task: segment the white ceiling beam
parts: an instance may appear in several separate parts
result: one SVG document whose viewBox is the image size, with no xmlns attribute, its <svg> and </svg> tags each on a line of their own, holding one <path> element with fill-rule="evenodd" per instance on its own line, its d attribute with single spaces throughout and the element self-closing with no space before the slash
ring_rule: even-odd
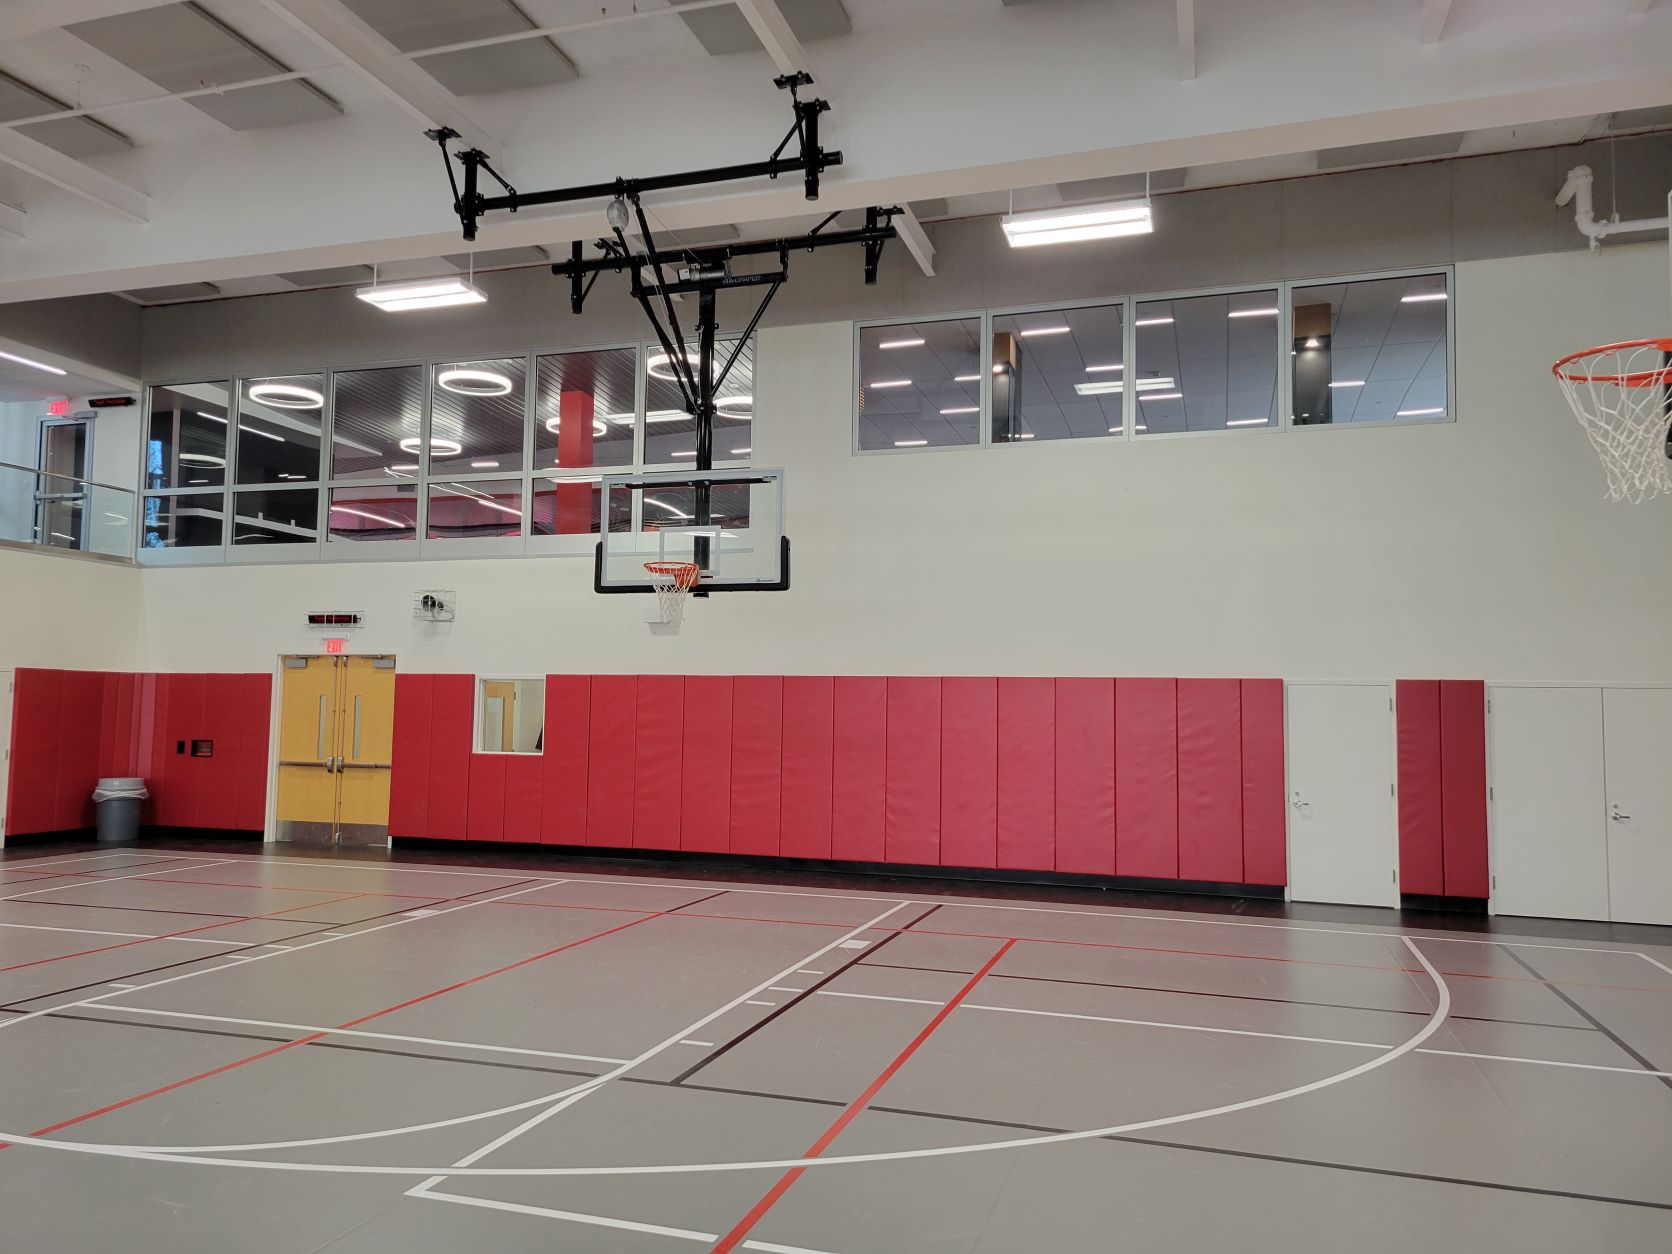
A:
<svg viewBox="0 0 1672 1254">
<path fill-rule="evenodd" d="M 0 127 L 0 161 L 138 223 L 148 222 L 150 200 L 144 193 L 88 165 L 13 130 Z"/>
<path fill-rule="evenodd" d="M 1452 0 L 1424 0 L 1421 31 L 1421 42 L 1425 45 L 1432 45 L 1440 42 L 1452 5 Z"/>
<path fill-rule="evenodd" d="M 902 212 L 894 217 L 893 223 L 901 243 L 916 262 L 926 277 L 935 277 L 933 261 L 935 249 L 924 228 L 909 205 L 901 205 Z"/>
<path fill-rule="evenodd" d="M 1176 0 L 1177 31 L 1178 76 L 1181 81 L 1193 80 L 1197 74 L 1196 41 L 1196 25 L 1194 7 L 1194 0 Z"/>
<path fill-rule="evenodd" d="M 811 69 L 806 53 L 775 0 L 737 0 L 738 7 L 782 75 Z"/>
<path fill-rule="evenodd" d="M 304 33 L 348 67 L 362 75 L 426 129 L 448 126 L 459 133 L 465 146 L 481 149 L 496 157 L 504 157 L 504 146 L 469 118 L 461 102 L 428 73 L 404 57 L 381 35 L 337 0 L 261 0 L 264 5 Z"/>
<path fill-rule="evenodd" d="M 26 213 L 20 208 L 0 201 L 0 238 L 18 240 L 25 238 Z"/>
</svg>

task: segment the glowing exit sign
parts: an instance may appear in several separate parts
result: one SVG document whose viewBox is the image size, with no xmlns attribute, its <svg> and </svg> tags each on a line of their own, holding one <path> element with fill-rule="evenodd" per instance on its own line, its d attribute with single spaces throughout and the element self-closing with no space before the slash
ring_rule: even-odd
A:
<svg viewBox="0 0 1672 1254">
<path fill-rule="evenodd" d="M 55 400 L 49 403 L 49 414 L 53 416 L 64 416 L 69 414 L 70 410 L 70 405 L 67 399 Z"/>
<path fill-rule="evenodd" d="M 325 650 L 327 654 L 343 654 L 347 643 L 345 639 L 337 638 L 324 640 Z"/>
</svg>

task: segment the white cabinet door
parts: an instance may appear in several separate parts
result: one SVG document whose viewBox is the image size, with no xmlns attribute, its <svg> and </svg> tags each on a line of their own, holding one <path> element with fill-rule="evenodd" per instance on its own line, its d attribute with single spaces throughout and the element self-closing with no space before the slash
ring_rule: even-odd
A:
<svg viewBox="0 0 1672 1254">
<path fill-rule="evenodd" d="M 1373 684 L 1291 684 L 1287 689 L 1288 860 L 1290 897 L 1294 900 L 1384 906 L 1399 905 L 1397 832 L 1392 791 L 1395 768 L 1391 686 Z"/>
<path fill-rule="evenodd" d="M 1606 920 L 1610 917 L 1608 847 L 1604 818 L 1603 709 L 1601 690 L 1593 688 L 1500 687 L 1489 690 L 1489 767 L 1491 830 L 1492 909 L 1500 914 Z"/>
<path fill-rule="evenodd" d="M 1611 916 L 1615 921 L 1672 925 L 1672 689 L 1608 689 L 1603 694 L 1607 817 L 1606 823 Z"/>
</svg>

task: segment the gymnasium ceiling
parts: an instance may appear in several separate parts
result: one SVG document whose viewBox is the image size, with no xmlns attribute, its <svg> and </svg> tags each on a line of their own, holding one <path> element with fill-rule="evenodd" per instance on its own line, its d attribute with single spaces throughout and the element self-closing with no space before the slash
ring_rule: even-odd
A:
<svg viewBox="0 0 1672 1254">
<path fill-rule="evenodd" d="M 805 67 L 832 104 L 824 141 L 848 157 L 828 178 L 820 212 L 904 201 L 924 221 L 1099 199 L 1140 189 L 1147 173 L 1156 192 L 1576 141 L 1672 124 L 1672 0 L 801 0 L 11 0 L 0 8 L 0 302 L 107 291 L 146 305 L 366 282 L 375 263 L 384 278 L 543 263 L 549 251 L 602 232 L 602 203 L 490 218 L 473 259 L 462 252 L 438 156 L 423 127 L 453 125 L 523 189 L 760 158 L 779 141 L 789 114 L 771 76 Z M 776 234 L 811 222 L 799 186 L 787 181 L 671 192 L 648 201 L 658 221 L 690 242 Z"/>
</svg>

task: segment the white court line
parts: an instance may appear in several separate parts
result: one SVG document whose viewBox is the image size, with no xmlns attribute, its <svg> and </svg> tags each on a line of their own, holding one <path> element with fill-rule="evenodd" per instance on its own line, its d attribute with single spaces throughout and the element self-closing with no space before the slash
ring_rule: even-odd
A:
<svg viewBox="0 0 1672 1254">
<path fill-rule="evenodd" d="M 306 1034 L 359 1037 L 382 1040 L 568 1060 L 615 1064 L 624 1063 L 623 1059 L 482 1043 L 329 1027 L 324 1026 L 185 1012 L 130 1005 L 108 1005 L 103 1008 L 125 1013 L 279 1029 Z"/>
<path fill-rule="evenodd" d="M 767 991 L 773 991 L 794 994 L 799 994 L 805 991 L 804 989 L 781 986 L 774 985 Z"/>
<path fill-rule="evenodd" d="M 79 888 L 92 888 L 100 884 L 110 883 L 139 878 L 155 873 L 151 871 L 139 871 L 131 874 L 105 877 L 90 881 L 78 879 L 70 883 L 55 885 L 25 892 L 0 896 L 0 901 L 5 901 L 29 897 L 41 894 Z M 182 867 L 170 868 L 175 871 L 197 870 L 227 863 L 229 858 Z"/>
<path fill-rule="evenodd" d="M 10 859 L 0 860 L 0 866 L 13 866 L 20 871 L 32 867 L 73 864 L 81 865 L 95 858 L 107 858 L 123 856 L 132 857 L 145 857 L 152 861 L 183 861 L 182 855 L 142 855 L 115 850 L 108 850 L 85 853 L 58 859 L 45 860 L 29 859 Z"/>
<path fill-rule="evenodd" d="M 110 982 L 107 987 L 117 989 L 130 990 L 137 986 L 131 983 Z"/>
<path fill-rule="evenodd" d="M 825 974 L 821 971 L 803 968 L 797 974 L 817 976 Z"/>
<path fill-rule="evenodd" d="M 1645 955 L 1633 949 L 1562 945 L 1522 940 L 1504 940 L 1443 935 L 1439 933 L 1321 927 L 1281 921 L 1232 920 L 1189 913 L 1157 911 L 1076 910 L 946 898 L 939 902 L 946 908 L 966 908 L 1081 917 L 1252 928 L 1316 934 L 1358 936 L 1398 941 L 1410 936 L 1417 940 L 1597 953 Z M 621 887 L 645 886 L 695 890 L 718 887 L 727 892 L 819 899 L 882 903 L 896 900 L 891 897 L 866 894 L 767 889 L 717 881 L 691 883 L 633 878 L 582 878 L 550 879 L 513 872 L 495 873 L 456 869 L 347 862 L 323 864 L 316 860 L 262 856 L 233 857 L 227 861 L 291 865 L 333 870 L 382 871 L 386 873 L 447 875 L 501 879 L 534 879 L 543 884 L 573 883 Z"/>
<path fill-rule="evenodd" d="M 0 922 L 0 928 L 10 928 L 100 936 L 152 940 L 163 939 L 176 940 L 215 945 L 226 947 L 229 942 L 194 936 L 174 936 L 163 934 L 145 934 L 104 930 L 4 922 Z"/>
<path fill-rule="evenodd" d="M 1672 967 L 1661 962 L 1644 952 L 1638 951 L 1638 956 L 1669 975 L 1672 975 Z"/>
<path fill-rule="evenodd" d="M 678 1042 L 683 1045 L 707 1048 L 713 1048 L 715 1043 L 699 1040 L 688 1039 Z"/>
<path fill-rule="evenodd" d="M 958 1009 L 1147 1027 L 1236 1036 L 1373 1049 L 1387 1049 L 1384 1043 L 1288 1034 L 1214 1026 L 1091 1015 L 1087 1014 L 996 1006 L 965 1002 Z M 1532 1064 L 1672 1079 L 1672 1073 L 1640 1068 L 1570 1062 L 1435 1048 L 1418 1048 L 1415 1053 Z M 823 990 L 818 995 L 863 1000 L 941 1006 L 945 1002 L 928 999 Z"/>
<path fill-rule="evenodd" d="M 464 1195 L 428 1191 L 413 1195 L 422 1198 L 494 1210 L 562 1220 L 580 1224 L 711 1243 L 719 1241 L 719 1234 L 670 1227 L 576 1212 L 526 1205 Z M 765 1254 L 827 1254 L 803 1247 L 750 1240 L 741 1242 L 741 1248 L 761 1251 Z"/>
<path fill-rule="evenodd" d="M 808 961 L 815 960 L 839 947 L 843 940 L 877 925 L 897 911 L 913 903 L 902 901 L 849 932 L 846 937 L 836 939 L 794 963 L 643 1052 L 633 1059 L 591 1081 L 551 1096 L 556 1102 L 457 1161 L 453 1167 L 471 1169 L 475 1162 L 516 1139 L 554 1115 L 583 1099 L 599 1087 L 665 1051 L 723 1016 L 775 981 L 782 979 Z M 421 1196 L 454 1172 L 445 1170 L 428 1178 L 407 1191 L 407 1196 Z"/>
<path fill-rule="evenodd" d="M 762 1000 L 750 999 L 743 1004 L 767 1007 L 775 1007 L 778 1003 Z"/>
<path fill-rule="evenodd" d="M 1388 1065 L 1418 1048 L 1443 1027 L 1451 1009 L 1451 990 L 1442 976 L 1409 936 L 1401 940 L 1433 983 L 1437 996 L 1436 1009 L 1414 1035 L 1361 1064 L 1297 1086 L 1232 1103 L 1177 1114 L 1104 1127 L 992 1141 L 870 1153 L 753 1161 L 564 1167 L 485 1168 L 472 1166 L 426 1167 L 217 1158 L 144 1147 L 79 1142 L 0 1131 L 0 1142 L 86 1154 L 198 1165 L 310 1173 L 407 1176 L 552 1177 L 709 1174 L 727 1172 L 824 1168 L 850 1164 L 938 1158 L 1085 1141 L 1193 1122 L 1271 1105 L 1332 1087 Z M 503 1144 L 570 1103 L 566 1099 L 477 1151 L 476 1158 Z M 607 1075 L 589 1083 L 593 1087 L 607 1079 Z M 576 1097 L 586 1085 L 570 1091 Z"/>
</svg>

